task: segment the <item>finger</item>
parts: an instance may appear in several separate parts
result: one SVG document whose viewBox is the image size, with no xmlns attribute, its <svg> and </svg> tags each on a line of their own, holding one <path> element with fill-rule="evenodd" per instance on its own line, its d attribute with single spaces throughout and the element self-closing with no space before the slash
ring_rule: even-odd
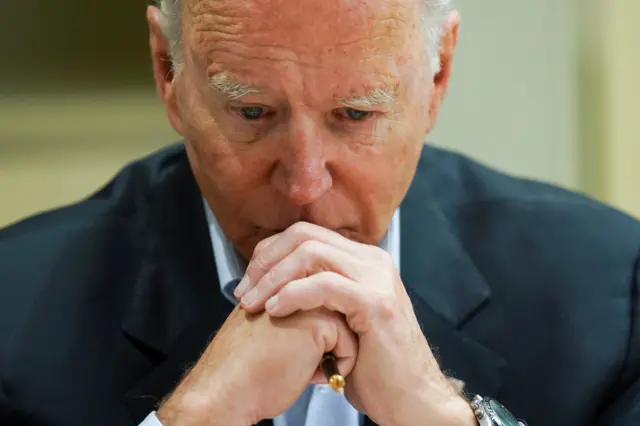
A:
<svg viewBox="0 0 640 426">
<path fill-rule="evenodd" d="M 314 373 L 309 382 L 309 384 L 328 384 L 328 380 L 325 378 L 324 374 L 319 367 Z"/>
<path fill-rule="evenodd" d="M 275 234 L 259 242 L 254 249 L 253 255 L 251 261 L 250 259 L 249 265 L 253 262 L 254 258 L 260 253 L 267 250 L 270 245 L 276 240 L 281 237 L 281 233 Z M 234 290 L 234 295 L 238 301 L 250 288 L 250 281 L 246 272 L 245 274 Z"/>
<path fill-rule="evenodd" d="M 322 307 L 344 314 L 351 329 L 358 334 L 368 331 L 370 322 L 371 290 L 342 275 L 332 272 L 323 272 L 311 276 L 290 282 L 283 287 L 279 292 L 268 300 L 265 307 L 268 314 L 274 317 L 281 317 L 290 315 L 298 310 L 307 311 Z"/>
<path fill-rule="evenodd" d="M 337 333 L 337 340 L 334 347 L 327 346 L 324 352 L 333 352 L 336 358 L 339 372 L 344 377 L 348 376 L 354 368 L 358 352 L 358 339 L 356 335 L 348 326 L 342 316 L 341 316 L 335 320 L 338 328 Z"/>
<path fill-rule="evenodd" d="M 267 250 L 261 242 L 257 247 L 249 264 L 245 275 L 233 294 L 238 298 L 242 298 L 262 277 L 269 270 L 306 241 L 314 240 L 330 245 L 356 256 L 366 245 L 352 241 L 333 231 L 316 225 L 304 222 L 298 222 L 269 242 Z"/>
<path fill-rule="evenodd" d="M 242 307 L 249 312 L 258 312 L 262 310 L 267 300 L 279 292 L 286 284 L 323 271 L 331 271 L 356 281 L 363 275 L 361 270 L 368 267 L 362 261 L 339 249 L 321 242 L 311 240 L 299 245 L 294 252 L 287 256 L 266 273 L 262 277 L 252 289 L 242 297 L 241 302 Z"/>
<path fill-rule="evenodd" d="M 345 396 L 350 403 L 357 411 L 366 416 L 367 413 L 358 392 L 357 392 L 353 383 L 353 379 L 346 381 L 345 388 Z"/>
</svg>

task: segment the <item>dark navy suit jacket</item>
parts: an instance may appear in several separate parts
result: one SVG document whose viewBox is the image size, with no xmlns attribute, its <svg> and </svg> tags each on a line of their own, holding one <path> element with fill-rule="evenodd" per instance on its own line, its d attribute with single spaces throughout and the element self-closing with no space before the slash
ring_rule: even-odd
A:
<svg viewBox="0 0 640 426">
<path fill-rule="evenodd" d="M 425 146 L 413 184 L 401 207 L 401 274 L 425 334 L 446 372 L 466 382 L 468 392 L 494 397 L 533 426 L 623 426 L 640 425 L 640 222 L 583 196 L 539 183 L 508 177 L 456 154 Z M 129 165 L 106 187 L 80 203 L 33 217 L 0 231 L 0 425 L 104 426 L 136 425 L 171 391 L 233 308 L 221 294 L 202 202 L 182 145 L 176 145 Z"/>
</svg>

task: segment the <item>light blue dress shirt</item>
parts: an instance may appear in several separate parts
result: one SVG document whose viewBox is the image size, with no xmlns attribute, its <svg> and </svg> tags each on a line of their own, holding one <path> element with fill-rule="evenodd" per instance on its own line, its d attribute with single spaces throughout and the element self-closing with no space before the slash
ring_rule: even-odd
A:
<svg viewBox="0 0 640 426">
<path fill-rule="evenodd" d="M 363 422 L 363 416 L 354 409 L 343 396 L 336 393 L 327 385 L 310 385 L 293 405 L 286 412 L 274 419 L 274 426 L 360 426 Z M 247 265 L 234 249 L 231 243 L 223 233 L 206 200 L 205 207 L 221 291 L 230 303 L 237 304 L 233 292 L 243 275 Z M 398 268 L 400 264 L 400 214 L 398 209 L 393 217 L 387 233 L 381 242 L 379 246 L 391 254 Z M 139 426 L 163 426 L 153 411 Z"/>
</svg>

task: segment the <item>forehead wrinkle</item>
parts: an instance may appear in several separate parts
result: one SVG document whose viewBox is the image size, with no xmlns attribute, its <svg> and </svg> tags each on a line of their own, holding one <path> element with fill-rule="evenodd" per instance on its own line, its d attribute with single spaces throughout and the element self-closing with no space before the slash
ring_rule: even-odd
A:
<svg viewBox="0 0 640 426">
<path fill-rule="evenodd" d="M 261 38 L 255 39 L 249 35 L 242 37 L 231 35 L 219 30 L 215 30 L 211 28 L 199 28 L 195 35 L 196 47 L 195 52 L 205 56 L 210 64 L 221 59 L 221 55 L 242 61 L 288 62 L 302 67 L 318 69 L 324 68 L 328 62 L 336 62 L 346 55 L 350 56 L 364 54 L 363 59 L 372 59 L 379 56 L 387 56 L 384 51 L 388 50 L 395 51 L 400 47 L 399 43 L 389 49 L 380 49 L 374 45 L 387 40 L 385 36 L 361 37 L 326 44 L 310 50 L 306 50 L 297 45 L 287 46 L 276 41 L 270 42 Z M 301 47 L 311 47 L 307 44 Z"/>
<path fill-rule="evenodd" d="M 186 2 L 187 18 L 195 18 L 207 16 L 213 17 L 230 23 L 232 19 L 236 19 L 245 20 L 249 18 L 252 10 L 250 1 L 208 0 L 191 0 Z"/>
<path fill-rule="evenodd" d="M 410 27 L 408 13 L 412 11 L 402 0 L 374 2 L 366 7 L 350 5 L 351 1 L 339 0 L 329 1 L 325 4 L 314 3 L 310 6 L 309 1 L 257 0 L 192 0 L 190 9 L 191 29 L 197 34 L 194 41 L 207 51 L 207 46 L 221 41 L 242 43 L 247 48 L 272 50 L 269 56 L 276 57 L 282 55 L 286 57 L 298 56 L 298 63 L 321 62 L 323 54 L 330 46 L 344 51 L 353 49 L 369 51 L 388 50 L 394 51 L 401 47 Z M 308 55 L 313 56 L 312 60 L 300 58 Z M 313 14 L 308 13 L 311 7 Z"/>
</svg>

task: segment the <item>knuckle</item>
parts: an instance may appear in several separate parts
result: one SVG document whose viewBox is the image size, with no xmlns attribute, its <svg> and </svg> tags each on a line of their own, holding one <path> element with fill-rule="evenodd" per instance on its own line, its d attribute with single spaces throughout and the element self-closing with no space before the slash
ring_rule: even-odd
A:
<svg viewBox="0 0 640 426">
<path fill-rule="evenodd" d="M 375 297 L 375 306 L 374 310 L 377 317 L 384 321 L 392 321 L 397 313 L 396 302 L 396 296 L 390 291 L 383 291 L 377 293 Z"/>
<path fill-rule="evenodd" d="M 270 238 L 266 238 L 266 239 L 261 240 L 255 247 L 253 254 L 254 258 L 260 255 L 260 253 L 266 249 L 270 243 L 271 242 Z"/>
<path fill-rule="evenodd" d="M 300 239 L 305 237 L 310 234 L 311 226 L 308 222 L 298 222 L 289 227 L 286 232 L 292 235 L 296 239 Z"/>
<path fill-rule="evenodd" d="M 333 271 L 323 271 L 316 274 L 318 286 L 322 287 L 331 288 L 335 288 L 341 276 L 337 273 Z"/>
<path fill-rule="evenodd" d="M 262 283 L 267 285 L 268 286 L 272 286 L 275 282 L 277 276 L 277 272 L 276 268 L 271 268 L 273 269 L 268 270 L 263 276 L 261 280 Z"/>
<path fill-rule="evenodd" d="M 372 247 L 376 252 L 376 258 L 380 265 L 386 268 L 395 268 L 395 261 L 392 255 L 387 251 L 379 247 Z"/>
<path fill-rule="evenodd" d="M 339 292 L 343 285 L 345 280 L 343 275 L 333 271 L 323 271 L 322 274 L 322 279 L 320 283 L 320 287 L 331 292 Z"/>
<path fill-rule="evenodd" d="M 251 261 L 247 267 L 247 274 L 252 278 L 261 274 L 264 270 L 266 266 L 266 262 L 265 258 L 261 255 L 256 255 Z"/>
<path fill-rule="evenodd" d="M 316 253 L 320 251 L 321 249 L 321 243 L 318 242 L 313 240 L 307 240 L 300 244 L 298 248 L 304 255 L 311 255 Z"/>
<path fill-rule="evenodd" d="M 324 270 L 314 274 L 312 279 L 312 283 L 310 286 L 310 292 L 323 296 L 329 293 L 333 293 L 339 286 L 338 282 L 340 277 L 337 273 L 330 271 Z"/>
<path fill-rule="evenodd" d="M 311 322 L 311 333 L 314 344 L 317 345 L 318 348 L 323 349 L 327 347 L 327 342 L 331 340 L 332 335 L 336 335 L 336 328 L 334 323 L 325 319 L 322 319 Z"/>
<path fill-rule="evenodd" d="M 395 260 L 391 254 L 379 248 L 375 247 L 376 252 L 373 257 L 373 261 L 371 264 L 370 273 L 374 274 L 373 276 L 377 282 L 383 281 L 388 283 L 397 281 L 399 278 L 399 272 Z"/>
<path fill-rule="evenodd" d="M 278 300 L 281 305 L 285 305 L 292 302 L 291 301 L 295 301 L 296 297 L 297 290 L 294 285 L 289 285 L 286 283 L 282 283 L 278 288 L 272 290 L 277 291 Z"/>
</svg>

